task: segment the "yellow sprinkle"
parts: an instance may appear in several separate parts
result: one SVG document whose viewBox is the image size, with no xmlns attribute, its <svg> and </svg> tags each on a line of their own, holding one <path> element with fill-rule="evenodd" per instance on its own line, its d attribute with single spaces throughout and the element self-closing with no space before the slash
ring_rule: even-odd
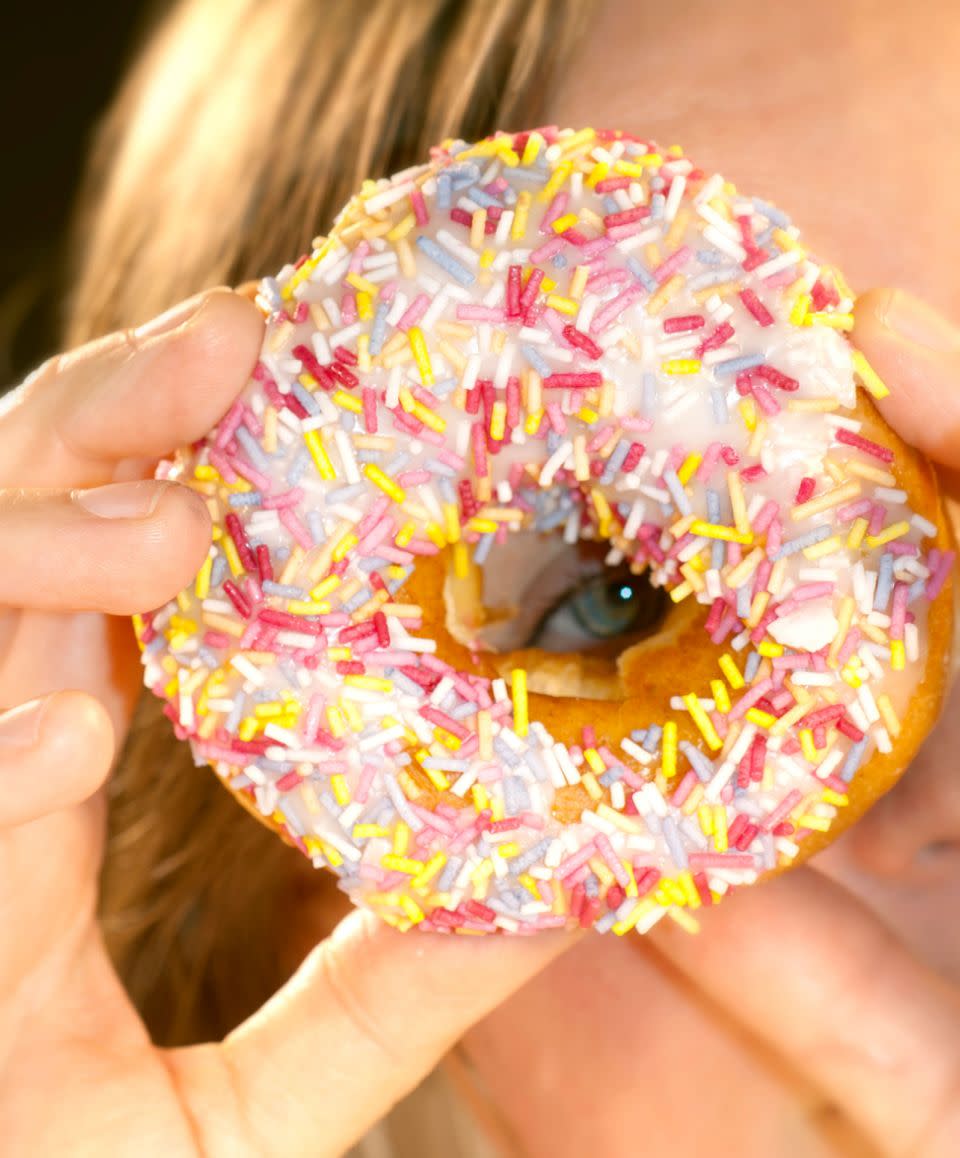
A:
<svg viewBox="0 0 960 1158">
<path fill-rule="evenodd" d="M 789 318 L 792 325 L 799 326 L 805 324 L 811 302 L 811 298 L 809 294 L 805 293 L 801 293 L 797 297 L 791 310 Z"/>
<path fill-rule="evenodd" d="M 702 833 L 706 836 L 711 836 L 713 833 L 713 815 L 714 809 L 712 805 L 708 804 L 701 804 L 697 811 L 697 817 Z"/>
<path fill-rule="evenodd" d="M 726 685 L 721 679 L 712 679 L 710 683 L 712 697 L 716 705 L 717 710 L 723 714 L 727 714 L 731 709 L 731 703 Z"/>
<path fill-rule="evenodd" d="M 813 560 L 823 557 L 843 548 L 843 541 L 839 535 L 835 535 L 809 547 L 803 549 L 803 554 L 806 559 Z"/>
<path fill-rule="evenodd" d="M 858 480 L 852 480 L 842 485 L 791 508 L 790 514 L 793 521 L 799 521 L 849 501 L 861 493 L 861 486 Z"/>
<path fill-rule="evenodd" d="M 471 248 L 478 250 L 483 248 L 484 243 L 487 214 L 486 208 L 480 208 L 473 212 L 471 220 L 470 237 L 469 239 Z"/>
<path fill-rule="evenodd" d="M 581 775 L 581 781 L 588 793 L 594 801 L 601 801 L 603 798 L 603 790 L 600 786 L 593 772 L 587 771 Z"/>
<path fill-rule="evenodd" d="M 751 545 L 753 541 L 753 532 L 744 533 L 736 528 L 724 525 L 707 523 L 700 520 L 694 520 L 690 527 L 690 532 L 695 535 L 718 540 L 733 542 L 745 545 Z"/>
<path fill-rule="evenodd" d="M 622 936 L 629 932 L 634 928 L 641 918 L 649 914 L 656 907 L 656 903 L 650 896 L 642 898 L 624 919 L 613 924 L 611 928 L 615 935 Z"/>
<path fill-rule="evenodd" d="M 425 919 L 425 915 L 423 911 L 412 898 L 405 894 L 401 894 L 399 900 L 400 906 L 414 925 L 418 924 Z"/>
<path fill-rule="evenodd" d="M 730 687 L 737 691 L 745 686 L 745 681 L 732 656 L 728 653 L 720 657 L 718 663 L 720 668 Z"/>
<path fill-rule="evenodd" d="M 425 887 L 433 878 L 443 868 L 447 861 L 447 856 L 443 851 L 438 851 L 431 856 L 422 869 L 413 879 L 412 884 L 414 888 L 421 889 Z"/>
<path fill-rule="evenodd" d="M 829 819 L 815 816 L 809 814 L 805 814 L 798 817 L 796 822 L 799 827 L 824 832 L 828 831 L 831 823 Z"/>
<path fill-rule="evenodd" d="M 570 176 L 573 170 L 573 164 L 569 161 L 562 161 L 557 166 L 547 183 L 538 194 L 538 200 L 548 203 L 559 192 Z"/>
<path fill-rule="evenodd" d="M 355 824 L 352 831 L 352 837 L 356 840 L 380 837 L 385 837 L 389 835 L 389 830 L 380 824 Z"/>
<path fill-rule="evenodd" d="M 416 363 L 422 384 L 426 387 L 434 385 L 434 377 L 426 342 L 422 329 L 417 326 L 411 326 L 408 332 L 408 339 L 413 356 Z"/>
<path fill-rule="evenodd" d="M 739 473 L 731 470 L 727 475 L 728 490 L 731 501 L 731 507 L 734 519 L 734 523 L 738 531 L 744 535 L 752 536 L 747 510 L 747 506 L 742 483 Z"/>
<path fill-rule="evenodd" d="M 249 716 L 242 720 L 238 729 L 238 734 L 241 740 L 249 740 L 253 738 L 257 731 L 259 726 L 257 720 Z"/>
<path fill-rule="evenodd" d="M 893 640 L 890 645 L 891 653 L 891 666 L 894 671 L 901 671 L 905 669 L 906 661 L 905 646 L 902 640 Z"/>
<path fill-rule="evenodd" d="M 556 219 L 552 224 L 551 227 L 556 234 L 561 234 L 567 230 L 577 225 L 578 221 L 578 216 L 574 213 L 568 213 Z"/>
<path fill-rule="evenodd" d="M 772 658 L 778 657 L 784 655 L 784 646 L 770 640 L 763 640 L 757 646 L 758 653 L 763 657 Z"/>
<path fill-rule="evenodd" d="M 322 442 L 318 430 L 309 430 L 304 433 L 304 440 L 310 453 L 320 477 L 325 480 L 334 480 L 337 476 L 325 447 Z"/>
<path fill-rule="evenodd" d="M 326 711 L 329 729 L 335 738 L 342 738 L 346 733 L 347 729 L 343 719 L 343 715 L 339 708 L 334 705 L 328 705 Z"/>
<path fill-rule="evenodd" d="M 515 241 L 523 240 L 526 234 L 529 212 L 532 196 L 527 190 L 523 190 L 518 195 L 513 222 L 511 228 L 511 239 Z"/>
<path fill-rule="evenodd" d="M 845 464 L 846 471 L 850 474 L 858 476 L 874 482 L 883 487 L 896 487 L 896 479 L 893 474 L 879 467 L 853 459 Z"/>
<path fill-rule="evenodd" d="M 368 478 L 394 501 L 400 503 L 406 499 L 406 492 L 399 486 L 376 464 L 369 463 L 362 466 L 362 471 Z"/>
<path fill-rule="evenodd" d="M 539 153 L 544 141 L 541 135 L 536 132 L 531 132 L 527 139 L 520 161 L 521 166 L 531 166 Z"/>
<path fill-rule="evenodd" d="M 831 396 L 822 398 L 802 399 L 790 399 L 787 404 L 787 410 L 794 412 L 830 412 L 840 408 L 839 400 Z M 851 473 L 855 473 L 851 467 Z"/>
<path fill-rule="evenodd" d="M 417 222 L 415 214 L 411 213 L 401 219 L 386 235 L 386 239 L 391 242 L 396 242 L 403 238 L 415 228 Z"/>
<path fill-rule="evenodd" d="M 868 546 L 872 548 L 882 546 L 903 536 L 909 533 L 910 525 L 908 521 L 902 521 L 891 525 L 884 529 L 877 535 L 867 535 L 866 540 Z"/>
<path fill-rule="evenodd" d="M 490 432 L 491 438 L 495 441 L 502 441 L 504 437 L 506 429 L 506 423 L 507 409 L 505 401 L 501 400 L 497 400 L 494 404 L 491 411 L 490 426 Z"/>
<path fill-rule="evenodd" d="M 876 697 L 877 706 L 884 721 L 886 727 L 891 736 L 895 738 L 900 734 L 901 728 L 901 724 L 890 699 L 888 694 L 884 693 Z"/>
<path fill-rule="evenodd" d="M 776 722 L 777 718 L 771 714 L 755 707 L 751 707 L 745 714 L 745 718 L 750 722 L 761 728 L 768 729 Z"/>
<path fill-rule="evenodd" d="M 398 821 L 394 829 L 393 842 L 393 851 L 394 855 L 404 857 L 409 848 L 411 837 L 411 831 L 408 825 L 403 821 Z"/>
<path fill-rule="evenodd" d="M 586 265 L 577 265 L 574 270 L 571 277 L 569 291 L 569 298 L 579 301 L 583 294 L 590 275 L 590 268 Z"/>
<path fill-rule="evenodd" d="M 808 728 L 800 729 L 800 735 L 801 747 L 804 756 L 812 765 L 821 762 L 815 745 L 812 731 Z"/>
<path fill-rule="evenodd" d="M 723 745 L 708 714 L 703 707 L 695 693 L 691 693 L 682 697 L 691 717 L 703 736 L 709 748 L 714 751 L 719 750 Z"/>
<path fill-rule="evenodd" d="M 663 725 L 662 744 L 662 768 L 663 774 L 668 780 L 675 776 L 677 771 L 677 755 L 678 729 L 675 721 L 668 721 Z"/>
<path fill-rule="evenodd" d="M 195 593 L 198 599 L 204 600 L 208 595 L 210 587 L 210 579 L 213 561 L 212 553 L 208 553 L 196 576 L 195 585 Z"/>
<path fill-rule="evenodd" d="M 330 782 L 334 797 L 337 803 L 341 806 L 346 806 L 350 801 L 350 794 L 348 785 L 345 776 L 339 773 L 331 775 Z"/>
<path fill-rule="evenodd" d="M 527 674 L 524 668 L 513 669 L 511 676 L 511 681 L 514 715 L 514 729 L 518 736 L 524 737 L 528 734 L 529 726 L 527 686 Z"/>
<path fill-rule="evenodd" d="M 770 728 L 771 735 L 782 735 L 786 733 L 790 727 L 805 715 L 808 710 L 808 703 L 805 701 L 796 704 L 779 718 L 776 721 Z"/>
<path fill-rule="evenodd" d="M 545 300 L 546 304 L 551 308 L 559 312 L 569 316 L 573 316 L 577 314 L 580 307 L 578 302 L 571 298 L 556 294 L 548 294 Z"/>
<path fill-rule="evenodd" d="M 326 601 L 302 600 L 289 600 L 286 605 L 286 610 L 295 615 L 307 616 L 328 614 L 331 609 L 330 603 Z"/>
<path fill-rule="evenodd" d="M 729 587 L 734 588 L 741 586 L 754 572 L 764 557 L 764 551 L 760 548 L 755 548 L 738 564 L 729 571 L 726 581 Z"/>
<path fill-rule="evenodd" d="M 668 359 L 662 363 L 661 369 L 665 373 L 671 375 L 691 375 L 699 372 L 701 368 L 701 363 L 699 359 Z"/>
<path fill-rule="evenodd" d="M 236 578 L 244 572 L 244 568 L 232 538 L 228 537 L 223 537 L 220 541 L 221 546 L 227 559 L 232 575 Z"/>
<path fill-rule="evenodd" d="M 597 184 L 607 176 L 610 170 L 610 164 L 606 161 L 600 161 L 594 165 L 586 179 L 586 183 L 589 188 L 595 188 Z"/>
<path fill-rule="evenodd" d="M 333 560 L 338 562 L 342 559 L 356 546 L 359 541 L 356 535 L 352 533 L 347 533 L 336 545 L 333 550 L 332 555 Z"/>
<path fill-rule="evenodd" d="M 356 674 L 344 676 L 344 685 L 370 690 L 389 692 L 393 690 L 393 684 L 390 678 Z"/>
<path fill-rule="evenodd" d="M 819 325 L 838 330 L 849 332 L 854 328 L 854 316 L 848 313 L 842 314 L 823 311 L 816 311 L 808 314 L 804 320 L 805 325 Z"/>
<path fill-rule="evenodd" d="M 613 170 L 618 175 L 636 178 L 642 177 L 646 168 L 662 164 L 663 158 L 661 154 L 655 153 L 651 153 L 632 158 L 629 162 L 621 159 L 614 162 Z"/>
<path fill-rule="evenodd" d="M 680 274 L 676 274 L 661 286 L 649 299 L 647 303 L 647 314 L 655 315 L 678 293 L 685 283 L 686 279 Z"/>
<path fill-rule="evenodd" d="M 853 369 L 863 385 L 875 399 L 881 399 L 886 397 L 891 393 L 880 377 L 868 362 L 860 350 L 853 349 L 852 354 Z"/>
<path fill-rule="evenodd" d="M 678 874 L 677 881 L 685 897 L 686 902 L 689 907 L 695 909 L 701 907 L 702 902 L 690 871 L 686 870 Z"/>
<path fill-rule="evenodd" d="M 596 134 L 594 129 L 590 128 L 586 128 L 575 132 L 565 139 L 558 142 L 561 153 L 568 153 L 580 150 L 585 146 L 593 142 Z"/>
<path fill-rule="evenodd" d="M 702 455 L 695 452 L 691 452 L 677 471 L 677 476 L 682 485 L 686 485 L 698 468 L 702 460 Z"/>
<path fill-rule="evenodd" d="M 858 517 L 854 521 L 848 534 L 846 542 L 847 548 L 851 550 L 858 550 L 863 542 L 869 525 L 867 520 L 862 517 Z"/>
<path fill-rule="evenodd" d="M 728 848 L 728 836 L 726 806 L 722 803 L 714 804 L 712 829 L 714 838 L 714 847 L 716 852 L 725 852 Z"/>
<path fill-rule="evenodd" d="M 827 787 L 823 792 L 821 798 L 824 802 L 832 805 L 836 807 L 845 807 L 849 802 L 849 798 L 844 794 L 839 793 Z"/>
</svg>

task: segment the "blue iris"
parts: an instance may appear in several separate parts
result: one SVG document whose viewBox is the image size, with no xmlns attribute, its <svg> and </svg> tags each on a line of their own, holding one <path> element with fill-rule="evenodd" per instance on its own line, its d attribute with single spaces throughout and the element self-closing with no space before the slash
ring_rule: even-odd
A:
<svg viewBox="0 0 960 1158">
<path fill-rule="evenodd" d="M 608 571 L 589 577 L 562 595 L 541 619 L 529 645 L 553 652 L 580 652 L 589 651 L 620 637 L 633 636 L 653 628 L 662 620 L 665 608 L 664 591 L 651 587 L 644 576 L 637 576 L 621 570 L 612 574 Z"/>
</svg>

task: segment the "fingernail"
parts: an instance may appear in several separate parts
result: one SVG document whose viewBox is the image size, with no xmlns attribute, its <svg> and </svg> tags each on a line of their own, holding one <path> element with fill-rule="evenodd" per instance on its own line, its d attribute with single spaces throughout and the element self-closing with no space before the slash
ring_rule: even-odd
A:
<svg viewBox="0 0 960 1158">
<path fill-rule="evenodd" d="M 73 499 L 84 509 L 98 517 L 107 519 L 142 518 L 150 516 L 155 510 L 167 486 L 154 481 L 113 484 L 74 492 Z"/>
<path fill-rule="evenodd" d="M 210 291 L 205 291 L 189 298 L 172 307 L 163 313 L 134 329 L 133 333 L 136 338 L 147 338 L 159 336 L 170 333 L 186 323 L 196 314 L 206 301 Z"/>
<path fill-rule="evenodd" d="M 935 310 L 920 300 L 902 291 L 891 291 L 885 298 L 878 312 L 884 326 L 906 339 L 929 350 L 939 353 L 950 353 L 960 349 L 960 330 Z"/>
<path fill-rule="evenodd" d="M 46 699 L 34 699 L 7 711 L 0 715 L 0 747 L 28 749 L 34 745 L 39 737 L 41 719 L 46 703 Z"/>
</svg>

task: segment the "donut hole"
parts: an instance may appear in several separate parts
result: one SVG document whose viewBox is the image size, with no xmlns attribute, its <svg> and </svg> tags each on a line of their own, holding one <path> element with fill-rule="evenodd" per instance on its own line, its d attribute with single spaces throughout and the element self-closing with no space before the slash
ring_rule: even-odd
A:
<svg viewBox="0 0 960 1158">
<path fill-rule="evenodd" d="M 505 676 L 513 667 L 522 666 L 527 670 L 529 690 L 550 696 L 616 700 L 627 696 L 622 658 L 644 641 L 658 638 L 674 608 L 665 590 L 652 584 L 647 573 L 633 571 L 606 542 L 582 539 L 572 544 L 553 534 L 515 533 L 493 548 L 482 566 L 472 567 L 467 577 L 458 579 L 448 567 L 445 586 L 446 626 L 451 635 L 474 652 L 481 652 L 497 673 Z"/>
</svg>

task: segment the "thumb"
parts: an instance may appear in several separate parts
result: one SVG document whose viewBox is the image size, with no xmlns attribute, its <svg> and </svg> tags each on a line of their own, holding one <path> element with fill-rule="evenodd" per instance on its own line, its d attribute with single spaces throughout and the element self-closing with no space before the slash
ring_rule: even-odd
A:
<svg viewBox="0 0 960 1158">
<path fill-rule="evenodd" d="M 177 1061 L 200 1133 L 223 1137 L 223 1124 L 204 1120 L 214 1103 L 201 1093 L 210 1086 L 207 1065 L 213 1052 L 242 1111 L 243 1120 L 264 1154 L 339 1154 L 345 1150 L 429 1072 L 464 1032 L 579 938 L 567 932 L 541 932 L 531 936 L 475 936 L 396 932 L 365 910 L 355 910 L 344 919 L 331 936 L 312 952 L 293 979 L 250 1019 L 217 1046 L 181 1052 Z"/>
<path fill-rule="evenodd" d="M 858 299 L 854 310 L 855 324 L 850 338 L 889 387 L 891 393 L 877 404 L 882 414 L 902 438 L 945 466 L 960 467 L 960 329 L 924 302 L 901 290 L 880 289 L 867 292 Z"/>
</svg>

